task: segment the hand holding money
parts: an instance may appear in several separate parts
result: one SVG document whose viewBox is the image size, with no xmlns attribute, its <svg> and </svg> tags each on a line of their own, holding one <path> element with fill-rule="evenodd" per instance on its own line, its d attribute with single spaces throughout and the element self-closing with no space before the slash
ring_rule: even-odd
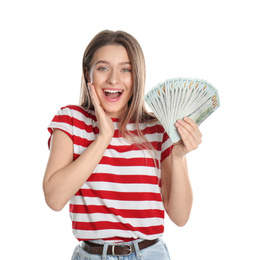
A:
<svg viewBox="0 0 255 260">
<path fill-rule="evenodd" d="M 172 155 L 178 157 L 182 157 L 184 156 L 191 151 L 197 149 L 199 145 L 202 141 L 202 135 L 197 124 L 191 119 L 187 117 L 184 117 L 183 120 L 179 119 L 177 121 L 175 125 L 181 138 L 181 140 L 176 143 L 172 151 Z"/>
<path fill-rule="evenodd" d="M 176 143 L 182 138 L 186 136 L 187 132 L 192 129 L 192 133 L 193 133 L 194 128 L 197 133 L 191 134 L 197 139 L 200 131 L 191 122 L 195 123 L 199 125 L 212 113 L 218 108 L 220 104 L 218 92 L 211 84 L 204 80 L 183 78 L 173 78 L 159 84 L 149 91 L 144 98 L 146 102 L 151 108 L 155 115 L 159 120 L 173 142 Z M 183 119 L 186 117 L 192 119 L 189 123 Z M 183 124 L 178 124 L 177 119 L 182 120 Z M 179 130 L 184 131 L 181 136 L 181 134 Z"/>
</svg>

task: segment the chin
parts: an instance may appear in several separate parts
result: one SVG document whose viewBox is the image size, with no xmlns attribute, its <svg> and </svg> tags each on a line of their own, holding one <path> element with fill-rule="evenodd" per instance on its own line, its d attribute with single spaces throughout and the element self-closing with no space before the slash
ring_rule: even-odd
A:
<svg viewBox="0 0 255 260">
<path fill-rule="evenodd" d="M 113 118 L 121 118 L 124 114 L 126 109 L 121 110 L 115 109 L 117 110 L 111 109 L 105 109 L 106 114 L 110 117 Z"/>
</svg>

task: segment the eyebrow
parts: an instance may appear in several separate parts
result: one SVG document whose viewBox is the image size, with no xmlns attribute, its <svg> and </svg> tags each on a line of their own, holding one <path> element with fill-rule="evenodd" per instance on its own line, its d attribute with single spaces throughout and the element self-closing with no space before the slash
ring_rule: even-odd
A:
<svg viewBox="0 0 255 260">
<path fill-rule="evenodd" d="M 104 60 L 100 60 L 96 62 L 95 65 L 99 64 L 100 63 L 110 64 L 110 62 Z M 131 62 L 120 62 L 119 65 L 127 65 L 125 64 L 131 65 Z"/>
</svg>

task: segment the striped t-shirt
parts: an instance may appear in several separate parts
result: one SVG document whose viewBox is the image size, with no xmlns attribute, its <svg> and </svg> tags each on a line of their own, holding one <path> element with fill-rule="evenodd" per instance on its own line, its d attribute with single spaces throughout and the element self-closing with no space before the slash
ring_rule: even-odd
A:
<svg viewBox="0 0 255 260">
<path fill-rule="evenodd" d="M 140 124 L 140 128 L 148 141 L 152 144 L 157 153 L 157 156 L 145 149 L 141 149 L 127 141 L 119 135 L 118 124 L 118 119 L 112 119 L 115 127 L 115 133 L 100 162 L 87 180 L 77 192 L 70 201 L 70 215 L 72 222 L 73 233 L 78 240 L 105 240 L 115 242 L 124 242 L 140 238 L 145 239 L 154 239 L 160 237 L 164 230 L 164 209 L 161 194 L 160 170 L 162 161 L 171 154 L 172 143 L 162 126 L 158 121 Z M 78 158 L 81 154 L 96 138 L 99 132 L 94 111 L 86 110 L 78 106 L 69 105 L 60 109 L 50 124 L 48 130 L 52 135 L 53 129 L 59 129 L 65 132 L 73 141 L 74 153 L 74 160 Z M 135 124 L 131 122 L 127 125 L 127 129 L 136 132 Z"/>
</svg>

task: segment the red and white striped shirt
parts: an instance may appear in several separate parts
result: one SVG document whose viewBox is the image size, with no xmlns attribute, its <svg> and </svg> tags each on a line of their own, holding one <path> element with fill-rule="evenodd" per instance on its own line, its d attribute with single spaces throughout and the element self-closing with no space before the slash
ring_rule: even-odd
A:
<svg viewBox="0 0 255 260">
<path fill-rule="evenodd" d="M 92 174 L 70 201 L 70 214 L 72 222 L 73 233 L 78 240 L 108 240 L 114 242 L 124 242 L 139 238 L 146 239 L 154 239 L 160 237 L 164 230 L 164 209 L 162 200 L 160 183 L 161 169 L 161 162 L 171 154 L 172 142 L 159 122 L 140 123 L 140 128 L 147 139 L 154 147 L 157 153 L 156 166 L 152 154 L 147 150 L 140 149 L 134 144 L 127 142 L 124 138 L 119 136 L 118 123 L 118 119 L 112 119 L 115 127 L 115 133 L 100 162 Z M 52 135 L 53 129 L 59 129 L 63 131 L 72 139 L 74 147 L 74 160 L 78 158 L 81 154 L 96 138 L 99 132 L 95 115 L 93 111 L 87 110 L 81 107 L 69 105 L 60 109 L 50 124 L 48 130 Z M 135 123 L 129 123 L 126 128 L 131 131 L 135 131 Z"/>
</svg>

